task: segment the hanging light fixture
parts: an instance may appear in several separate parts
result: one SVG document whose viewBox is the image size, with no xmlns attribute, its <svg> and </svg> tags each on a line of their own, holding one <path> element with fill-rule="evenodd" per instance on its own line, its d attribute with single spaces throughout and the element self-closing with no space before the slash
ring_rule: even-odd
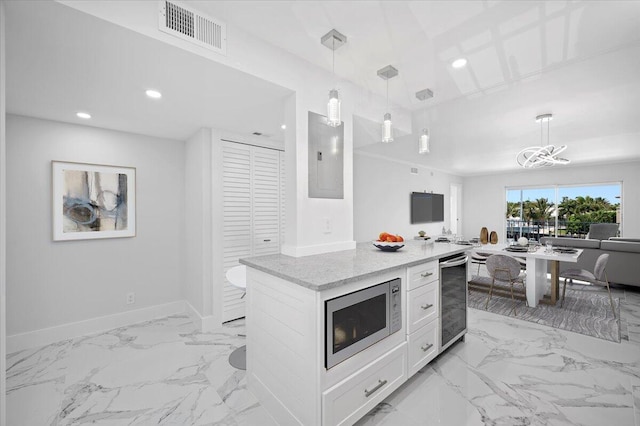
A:
<svg viewBox="0 0 640 426">
<path fill-rule="evenodd" d="M 557 164 L 562 165 L 567 164 L 571 161 L 557 156 L 567 149 L 567 145 L 556 147 L 549 143 L 550 135 L 550 127 L 549 122 L 553 119 L 553 114 L 543 114 L 536 117 L 536 122 L 540 122 L 541 132 L 541 143 L 539 147 L 529 147 L 522 150 L 516 156 L 517 163 L 524 168 L 536 168 L 556 165 Z M 545 146 L 543 133 L 545 122 L 547 125 L 547 140 Z"/>
<path fill-rule="evenodd" d="M 418 142 L 418 154 L 426 154 L 430 152 L 430 148 L 429 143 L 430 137 L 428 128 L 426 126 L 426 107 L 425 110 L 425 128 L 423 128 L 420 136 Z M 416 98 L 420 100 L 420 101 L 424 101 L 432 97 L 433 97 L 433 92 L 429 89 L 425 89 L 416 93 Z"/>
<path fill-rule="evenodd" d="M 327 106 L 327 124 L 332 127 L 336 127 L 340 126 L 342 122 L 341 120 L 340 101 L 337 89 L 334 88 L 329 91 L 329 100 Z M 345 44 L 347 40 L 345 36 L 334 29 L 333 29 L 321 38 L 321 43 L 332 50 L 332 72 L 335 81 L 335 50 Z"/>
<path fill-rule="evenodd" d="M 391 115 L 389 111 L 388 80 L 398 75 L 398 70 L 392 66 L 389 65 L 377 71 L 378 76 L 386 81 L 387 112 L 384 115 L 382 126 L 382 143 L 388 143 L 393 142 L 393 131 L 391 119 Z"/>
</svg>

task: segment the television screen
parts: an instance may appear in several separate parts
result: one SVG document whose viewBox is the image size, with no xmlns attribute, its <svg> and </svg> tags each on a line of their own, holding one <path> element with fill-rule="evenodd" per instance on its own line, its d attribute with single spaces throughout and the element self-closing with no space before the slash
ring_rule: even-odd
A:
<svg viewBox="0 0 640 426">
<path fill-rule="evenodd" d="M 444 222 L 444 194 L 438 194 L 414 192 L 411 195 L 411 224 L 435 222 Z"/>
</svg>

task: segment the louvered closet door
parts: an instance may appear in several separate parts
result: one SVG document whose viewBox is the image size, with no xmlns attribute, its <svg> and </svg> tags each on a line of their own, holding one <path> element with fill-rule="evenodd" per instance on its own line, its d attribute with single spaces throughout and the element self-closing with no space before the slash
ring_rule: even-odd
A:
<svg viewBox="0 0 640 426">
<path fill-rule="evenodd" d="M 239 144 L 233 144 L 225 142 L 223 146 L 223 259 L 223 273 L 235 266 L 239 265 L 238 258 L 251 256 L 252 237 L 251 226 L 251 211 L 252 207 L 251 186 L 251 147 Z M 223 294 L 223 321 L 227 321 L 244 316 L 244 299 L 241 299 L 243 291 L 232 285 L 227 281 L 226 276 L 222 276 L 224 281 Z"/>
<path fill-rule="evenodd" d="M 278 253 L 280 249 L 280 208 L 279 151 L 254 147 L 252 175 L 253 203 L 252 217 L 253 221 L 253 255 L 257 256 Z"/>
<path fill-rule="evenodd" d="M 279 159 L 280 177 L 279 175 L 280 183 L 280 248 L 285 242 L 284 234 L 285 232 L 285 161 L 284 152 L 279 152 Z"/>
<path fill-rule="evenodd" d="M 224 141 L 223 148 L 223 172 L 224 250 L 224 274 L 230 268 L 239 264 L 238 258 L 279 253 L 281 236 L 281 210 L 283 210 L 283 199 L 281 195 L 282 182 L 280 172 L 283 165 L 284 158 L 279 151 Z M 223 322 L 245 316 L 244 299 L 241 299 L 242 291 L 233 286 L 224 278 Z"/>
</svg>

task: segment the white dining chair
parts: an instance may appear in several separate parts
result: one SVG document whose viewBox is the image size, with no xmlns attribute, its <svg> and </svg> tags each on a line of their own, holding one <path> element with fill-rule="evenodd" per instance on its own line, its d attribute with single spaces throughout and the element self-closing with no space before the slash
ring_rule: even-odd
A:
<svg viewBox="0 0 640 426">
<path fill-rule="evenodd" d="M 229 269 L 225 274 L 228 281 L 233 286 L 243 290 L 243 294 L 240 298 L 244 298 L 246 294 L 246 265 L 239 265 Z M 246 345 L 239 347 L 232 352 L 229 357 L 229 363 L 234 367 L 241 370 L 246 370 Z"/>
</svg>

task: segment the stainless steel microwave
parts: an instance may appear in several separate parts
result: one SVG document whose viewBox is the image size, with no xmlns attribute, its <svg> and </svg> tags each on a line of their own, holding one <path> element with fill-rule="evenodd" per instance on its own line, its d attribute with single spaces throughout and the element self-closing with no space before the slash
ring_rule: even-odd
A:
<svg viewBox="0 0 640 426">
<path fill-rule="evenodd" d="M 325 367 L 328 369 L 392 334 L 402 328 L 401 295 L 401 284 L 400 278 L 382 283 L 325 301 L 325 354 Z"/>
</svg>

